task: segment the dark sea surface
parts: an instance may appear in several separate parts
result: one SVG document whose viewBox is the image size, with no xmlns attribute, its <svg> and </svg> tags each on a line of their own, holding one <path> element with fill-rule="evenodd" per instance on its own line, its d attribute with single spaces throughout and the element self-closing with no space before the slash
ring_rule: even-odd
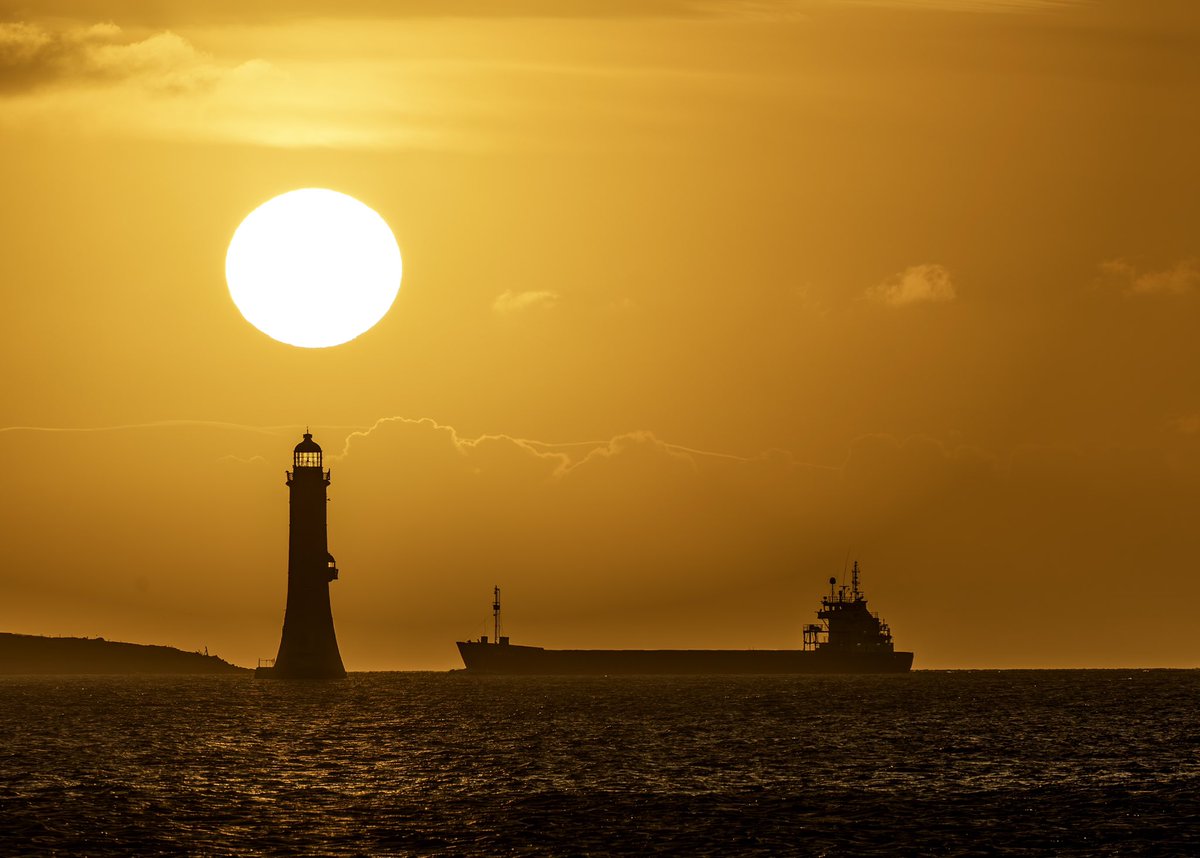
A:
<svg viewBox="0 0 1200 858">
<path fill-rule="evenodd" d="M 5 854 L 629 855 L 777 855 L 1030 854 L 1200 855 L 1200 671 L 940 671 L 876 677 L 701 677 L 513 678 L 424 673 L 357 674 L 342 682 L 265 682 L 246 677 L 0 677 L 0 850 Z"/>
</svg>

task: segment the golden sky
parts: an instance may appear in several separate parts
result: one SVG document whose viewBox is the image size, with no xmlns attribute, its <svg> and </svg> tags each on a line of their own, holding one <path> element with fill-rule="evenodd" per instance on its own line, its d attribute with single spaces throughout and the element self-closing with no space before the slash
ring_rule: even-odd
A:
<svg viewBox="0 0 1200 858">
<path fill-rule="evenodd" d="M 828 577 L 858 557 L 868 595 L 920 667 L 1196 666 L 1200 498 L 1200 7 L 1191 1 L 947 0 L 744 2 L 406 2 L 170 3 L 0 2 L 0 245 L 4 563 L 0 629 L 165 643 L 250 664 L 277 649 L 286 579 L 287 497 L 283 471 L 306 423 L 331 460 L 330 545 L 343 574 L 332 590 L 339 640 L 348 669 L 443 669 L 459 665 L 453 641 L 485 632 L 492 584 L 502 585 L 513 642 L 557 647 L 795 647 Z M 404 256 L 404 284 L 390 315 L 356 341 L 323 351 L 282 346 L 247 324 L 229 298 L 222 266 L 232 231 L 262 201 L 297 187 L 330 187 L 367 203 L 390 223 Z"/>
</svg>

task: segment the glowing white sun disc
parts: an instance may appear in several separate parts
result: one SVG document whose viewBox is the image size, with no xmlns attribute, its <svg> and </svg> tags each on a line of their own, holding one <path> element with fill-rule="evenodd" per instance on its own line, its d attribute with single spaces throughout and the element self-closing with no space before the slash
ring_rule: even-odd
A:
<svg viewBox="0 0 1200 858">
<path fill-rule="evenodd" d="M 267 201 L 249 214 L 233 234 L 226 256 L 226 278 L 232 299 L 246 320 L 276 341 L 307 348 L 321 348 L 343 344 L 370 329 L 388 312 L 399 291 L 402 269 L 400 250 L 388 225 L 375 211 L 352 197 L 330 190 L 309 188 L 291 191 Z"/>
</svg>

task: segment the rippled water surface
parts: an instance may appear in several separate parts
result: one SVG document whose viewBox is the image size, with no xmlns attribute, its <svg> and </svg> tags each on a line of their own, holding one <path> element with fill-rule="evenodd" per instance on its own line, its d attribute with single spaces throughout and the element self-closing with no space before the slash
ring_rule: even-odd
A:
<svg viewBox="0 0 1200 858">
<path fill-rule="evenodd" d="M 1014 672 L 923 672 L 891 677 L 712 677 L 512 678 L 412 673 L 359 674 L 330 683 L 257 681 L 249 677 L 0 677 L 0 852 L 12 853 L 171 854 L 879 854 L 946 853 L 1200 855 L 1200 671 L 1018 671 Z"/>
</svg>

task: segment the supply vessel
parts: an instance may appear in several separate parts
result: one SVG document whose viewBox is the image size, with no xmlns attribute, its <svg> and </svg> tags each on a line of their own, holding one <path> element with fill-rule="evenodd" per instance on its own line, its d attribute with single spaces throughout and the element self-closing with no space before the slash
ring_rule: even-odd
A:
<svg viewBox="0 0 1200 858">
<path fill-rule="evenodd" d="M 850 584 L 838 584 L 837 578 L 829 578 L 830 592 L 822 598 L 817 617 L 820 622 L 803 626 L 801 649 L 777 650 L 556 650 L 511 643 L 509 637 L 501 635 L 499 586 L 494 589 L 493 610 L 493 636 L 456 642 L 468 674 L 583 675 L 652 674 L 806 674 L 830 673 L 859 674 L 907 672 L 911 669 L 914 653 L 896 651 L 889 626 L 867 607 L 867 601 L 861 589 L 858 562 L 854 562 Z"/>
</svg>

